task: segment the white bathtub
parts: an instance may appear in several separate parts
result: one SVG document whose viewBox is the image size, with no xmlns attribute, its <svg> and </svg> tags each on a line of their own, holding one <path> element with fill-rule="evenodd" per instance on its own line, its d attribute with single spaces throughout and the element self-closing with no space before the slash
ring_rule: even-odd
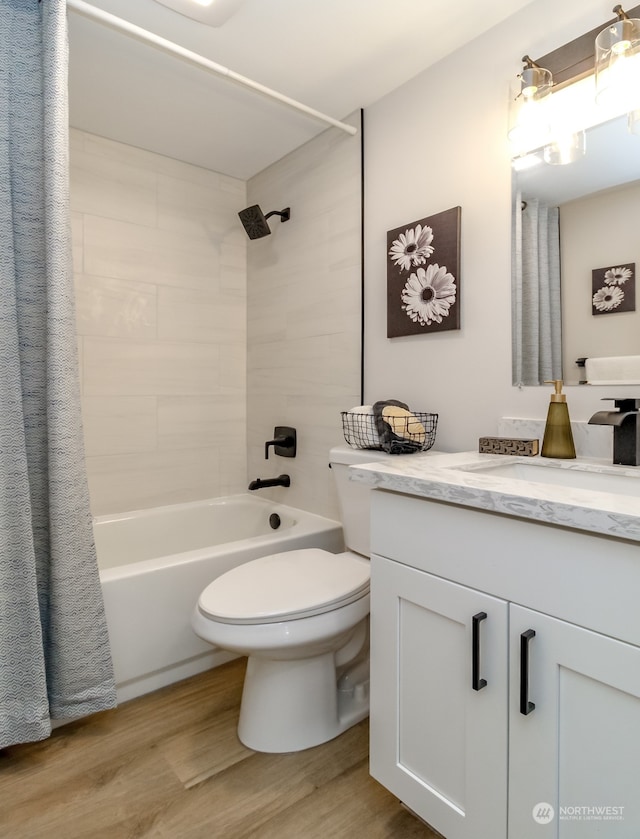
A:
<svg viewBox="0 0 640 839">
<path fill-rule="evenodd" d="M 94 518 L 94 530 L 119 699 L 124 701 L 227 661 L 234 656 L 210 646 L 195 636 L 190 627 L 191 612 L 200 593 L 209 582 L 233 567 L 266 554 L 306 547 L 322 547 L 335 553 L 343 549 L 342 527 L 338 522 L 249 495 L 234 496 Z M 280 519 L 280 526 L 273 530 L 269 518 L 275 513 Z"/>
</svg>

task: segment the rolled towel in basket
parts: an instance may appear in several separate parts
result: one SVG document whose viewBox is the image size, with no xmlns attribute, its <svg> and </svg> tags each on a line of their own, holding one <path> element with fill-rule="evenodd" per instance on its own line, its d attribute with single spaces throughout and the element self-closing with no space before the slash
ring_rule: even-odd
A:
<svg viewBox="0 0 640 839">
<path fill-rule="evenodd" d="M 395 406 L 388 406 L 382 409 L 382 417 L 390 426 L 394 434 L 401 438 L 415 442 L 422 446 L 426 438 L 426 432 L 422 423 L 418 420 L 416 416 L 409 411 Z"/>
<path fill-rule="evenodd" d="M 407 404 L 394 400 L 377 401 L 373 406 L 373 411 L 378 432 L 383 449 L 393 454 L 409 453 L 422 450 L 426 439 L 426 431 L 423 425 L 409 409 Z"/>
<path fill-rule="evenodd" d="M 349 417 L 348 423 L 348 435 L 347 439 L 350 444 L 356 448 L 369 449 L 380 449 L 380 442 L 373 415 L 373 405 L 363 405 L 354 407 L 347 412 L 348 415 L 356 415 Z"/>
</svg>

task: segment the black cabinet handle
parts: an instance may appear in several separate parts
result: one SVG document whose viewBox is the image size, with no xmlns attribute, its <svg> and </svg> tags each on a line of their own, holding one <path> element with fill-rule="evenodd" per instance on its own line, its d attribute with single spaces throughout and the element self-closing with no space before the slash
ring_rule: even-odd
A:
<svg viewBox="0 0 640 839">
<path fill-rule="evenodd" d="M 484 679 L 480 678 L 480 623 L 487 618 L 486 612 L 480 612 L 472 617 L 472 686 L 473 690 L 478 691 L 485 687 L 488 682 Z"/>
<path fill-rule="evenodd" d="M 529 678 L 529 642 L 536 634 L 534 629 L 529 629 L 520 635 L 520 714 L 527 715 L 535 709 L 535 703 L 528 700 Z"/>
</svg>

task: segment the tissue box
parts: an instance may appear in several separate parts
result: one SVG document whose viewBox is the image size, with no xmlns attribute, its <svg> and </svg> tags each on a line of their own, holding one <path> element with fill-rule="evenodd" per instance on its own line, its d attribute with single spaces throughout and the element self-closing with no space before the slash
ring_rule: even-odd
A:
<svg viewBox="0 0 640 839">
<path fill-rule="evenodd" d="M 492 437 L 481 437 L 479 440 L 479 452 L 506 455 L 529 456 L 534 456 L 538 454 L 539 448 L 539 443 L 538 439 L 524 439 Z"/>
</svg>

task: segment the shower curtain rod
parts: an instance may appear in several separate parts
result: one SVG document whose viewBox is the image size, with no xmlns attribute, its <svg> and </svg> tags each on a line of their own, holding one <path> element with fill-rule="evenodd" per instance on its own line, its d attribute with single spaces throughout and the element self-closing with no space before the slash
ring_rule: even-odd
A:
<svg viewBox="0 0 640 839">
<path fill-rule="evenodd" d="M 351 135 L 355 135 L 358 131 L 355 127 L 335 119 L 302 103 L 250 79 L 177 44 L 81 0 L 67 0 L 67 8 L 87 17 L 130 35 L 160 49 L 244 86 L 291 107 L 312 117 L 325 122 Z"/>
</svg>

